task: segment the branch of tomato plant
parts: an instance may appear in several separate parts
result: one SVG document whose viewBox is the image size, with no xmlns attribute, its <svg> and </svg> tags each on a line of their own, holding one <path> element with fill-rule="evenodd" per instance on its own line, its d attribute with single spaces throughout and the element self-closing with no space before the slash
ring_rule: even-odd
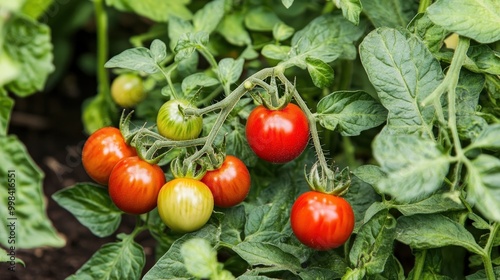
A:
<svg viewBox="0 0 500 280">
<path fill-rule="evenodd" d="M 172 97 L 175 99 L 179 98 L 178 97 L 177 93 L 173 84 L 171 77 L 171 73 L 177 68 L 178 64 L 177 62 L 174 62 L 166 68 L 164 69 L 159 65 L 157 65 L 159 69 L 166 79 L 167 81 L 167 83 L 171 91 Z"/>
<path fill-rule="evenodd" d="M 432 0 L 420 0 L 419 4 L 418 13 L 424 13 L 428 7 L 432 4 Z M 418 279 L 417 277 L 416 279 Z"/>
</svg>

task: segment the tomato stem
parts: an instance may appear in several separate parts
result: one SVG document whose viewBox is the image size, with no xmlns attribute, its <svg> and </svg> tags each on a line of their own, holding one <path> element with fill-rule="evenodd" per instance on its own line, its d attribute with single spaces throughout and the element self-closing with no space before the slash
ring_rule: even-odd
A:
<svg viewBox="0 0 500 280">
<path fill-rule="evenodd" d="M 107 35 L 108 27 L 108 21 L 107 14 L 104 7 L 103 0 L 94 0 L 94 6 L 96 21 L 97 43 L 97 69 L 98 90 L 98 94 L 97 98 L 102 98 L 107 102 L 112 103 L 110 92 L 109 75 L 107 69 L 103 66 L 108 59 L 108 39 Z"/>
</svg>

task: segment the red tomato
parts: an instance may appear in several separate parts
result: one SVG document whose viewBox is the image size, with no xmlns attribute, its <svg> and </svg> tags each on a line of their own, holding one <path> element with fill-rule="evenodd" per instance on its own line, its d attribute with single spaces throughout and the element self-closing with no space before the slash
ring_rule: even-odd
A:
<svg viewBox="0 0 500 280">
<path fill-rule="evenodd" d="M 121 160 L 116 164 L 111 173 L 109 180 L 108 190 L 112 200 L 118 208 L 127 213 L 132 214 L 141 214 L 149 212 L 156 207 L 157 203 L 158 194 L 161 188 L 166 182 L 165 176 L 162 169 L 157 165 L 152 165 L 142 160 L 138 157 L 130 157 Z"/>
<path fill-rule="evenodd" d="M 114 127 L 105 127 L 96 131 L 89 137 L 84 145 L 82 152 L 82 162 L 86 171 L 91 178 L 100 184 L 107 185 L 109 177 L 113 168 L 121 159 L 137 155 L 137 154 L 134 148 L 126 144 L 120 130 Z"/>
<path fill-rule="evenodd" d="M 223 163 L 219 169 L 208 171 L 204 176 L 201 181 L 209 187 L 214 197 L 214 204 L 219 207 L 231 207 L 237 205 L 245 199 L 250 189 L 250 174 L 244 163 L 236 157 L 231 155 L 227 155 Z"/>
<path fill-rule="evenodd" d="M 341 197 L 313 191 L 309 191 L 299 196 L 292 207 L 290 216 L 291 222 L 291 227 L 298 240 L 309 247 L 319 250 L 329 250 L 340 246 L 345 243 L 350 236 L 353 230 L 355 221 L 354 213 L 351 206 L 346 200 Z"/>
<path fill-rule="evenodd" d="M 292 160 L 298 157 L 306 147 L 309 139 L 309 127 L 307 117 L 297 105 L 291 103 L 281 110 L 270 110 L 261 105 L 255 108 L 249 116 L 246 126 L 246 136 L 251 149 L 261 158 L 267 161 L 275 163 L 284 163 Z"/>
</svg>

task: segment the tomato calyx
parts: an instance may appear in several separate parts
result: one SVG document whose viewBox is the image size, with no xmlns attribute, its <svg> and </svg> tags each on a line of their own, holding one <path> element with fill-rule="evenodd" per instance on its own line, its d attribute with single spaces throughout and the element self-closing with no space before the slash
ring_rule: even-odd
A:
<svg viewBox="0 0 500 280">
<path fill-rule="evenodd" d="M 188 178 L 197 180 L 201 180 L 206 173 L 207 169 L 205 165 L 199 164 L 195 161 L 183 160 L 181 156 L 171 161 L 171 166 L 170 164 L 171 171 L 175 179 L 176 178 Z"/>
<path fill-rule="evenodd" d="M 262 80 L 256 79 L 252 79 L 244 84 L 245 88 L 249 90 L 254 89 L 256 85 L 262 90 L 256 90 L 250 91 L 250 95 L 254 100 L 257 104 L 262 105 L 266 108 L 270 110 L 281 110 L 285 108 L 291 101 L 293 96 L 294 88 L 289 88 L 289 83 L 284 83 L 285 88 L 283 93 L 281 97 L 279 95 L 279 87 L 276 81 L 276 76 L 272 75 L 270 78 L 271 80 L 269 84 Z"/>
<path fill-rule="evenodd" d="M 347 167 L 341 170 L 338 167 L 333 170 L 329 168 L 323 168 L 317 161 L 312 167 L 308 176 L 305 169 L 306 180 L 311 190 L 333 195 L 338 196 L 343 196 L 348 190 L 351 184 L 350 173 L 349 169 Z"/>
</svg>

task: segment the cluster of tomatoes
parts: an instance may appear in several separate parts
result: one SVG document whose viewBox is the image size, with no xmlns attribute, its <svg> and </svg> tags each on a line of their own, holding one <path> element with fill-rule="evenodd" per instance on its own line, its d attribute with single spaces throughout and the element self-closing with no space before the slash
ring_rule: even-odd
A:
<svg viewBox="0 0 500 280">
<path fill-rule="evenodd" d="M 94 132 L 85 143 L 82 153 L 83 165 L 90 177 L 100 184 L 108 186 L 109 195 L 116 206 L 123 211 L 130 214 L 141 214 L 149 212 L 156 207 L 163 222 L 172 230 L 178 232 L 188 232 L 197 230 L 207 223 L 215 206 L 225 208 L 237 205 L 245 199 L 250 189 L 251 181 L 250 174 L 244 163 L 237 156 L 227 155 L 221 165 L 213 170 L 209 170 L 200 177 L 192 176 L 179 176 L 174 172 L 174 179 L 167 183 L 163 170 L 157 165 L 148 163 L 137 156 L 135 149 L 126 143 L 120 131 L 113 127 L 105 127 Z M 246 128 L 246 137 L 250 147 L 260 159 L 275 163 L 284 163 L 295 159 L 302 153 L 309 141 L 309 123 L 306 115 L 297 105 L 290 103 L 281 109 L 271 110 L 262 105 L 255 108 L 248 117 Z M 349 203 L 341 197 L 315 191 L 309 191 L 298 197 L 291 210 L 291 227 L 298 239 L 304 244 L 314 249 L 325 250 L 340 246 L 350 237 L 354 226 L 354 213 Z M 197 138 L 202 130 L 202 117 L 195 115 L 186 116 L 181 108 L 196 108 L 187 101 L 172 98 L 160 107 L 157 117 L 158 134 L 172 140 L 183 141 Z M 139 77 L 129 77 L 123 80 L 116 80 L 112 88 L 113 99 L 122 107 L 127 107 L 144 98 Z M 126 102 L 131 97 L 123 98 L 116 92 L 126 93 L 134 97 L 134 102 Z"/>
</svg>

